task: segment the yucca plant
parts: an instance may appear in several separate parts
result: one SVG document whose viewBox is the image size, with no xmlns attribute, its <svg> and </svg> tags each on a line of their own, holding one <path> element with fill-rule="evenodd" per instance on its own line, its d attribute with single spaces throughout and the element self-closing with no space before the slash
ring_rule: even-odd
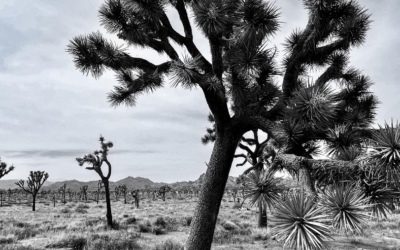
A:
<svg viewBox="0 0 400 250">
<path fill-rule="evenodd" d="M 320 199 L 320 205 L 325 208 L 327 212 L 332 218 L 332 224 L 335 229 L 346 234 L 352 234 L 354 233 L 361 234 L 363 225 L 371 218 L 366 214 L 365 209 L 369 207 L 369 199 L 364 195 L 362 190 L 358 188 L 355 184 L 345 184 L 341 183 L 327 188 Z"/>
<path fill-rule="evenodd" d="M 372 135 L 372 144 L 373 150 L 370 156 L 372 160 L 375 160 L 378 164 L 378 168 L 385 173 L 386 177 L 386 182 L 390 183 L 399 181 L 397 177 L 400 172 L 400 128 L 397 122 L 395 126 L 392 121 L 391 125 L 386 123 L 383 127 L 379 126 L 379 129 L 375 130 Z"/>
<path fill-rule="evenodd" d="M 365 168 L 365 173 L 362 180 L 361 185 L 362 189 L 364 193 L 369 199 L 369 203 L 371 204 L 372 212 L 372 216 L 379 218 L 387 218 L 387 214 L 393 210 L 393 202 L 400 194 L 392 187 L 387 185 L 386 178 L 386 174 L 374 165 L 370 165 Z"/>
<path fill-rule="evenodd" d="M 326 240 L 331 239 L 330 234 L 330 218 L 326 213 L 324 208 L 318 205 L 315 201 L 314 196 L 309 196 L 302 192 L 296 193 L 289 193 L 285 200 L 279 200 L 275 207 L 275 211 L 273 215 L 273 220 L 276 225 L 271 231 L 278 241 L 283 241 L 284 247 L 288 247 L 288 249 L 302 249 L 306 250 L 319 249 L 324 248 Z"/>
<path fill-rule="evenodd" d="M 250 199 L 249 205 L 252 206 L 257 203 L 266 210 L 266 206 L 271 209 L 272 206 L 280 199 L 280 195 L 284 188 L 282 184 L 280 184 L 280 180 L 274 177 L 274 173 L 266 170 L 259 171 L 251 171 L 246 175 L 242 175 L 242 181 L 244 188 L 244 192 L 245 194 L 244 199 Z M 267 222 L 266 211 L 264 212 L 265 219 L 265 225 L 258 225 L 261 226 L 266 226 Z M 260 213 L 264 213 L 261 210 Z M 260 221 L 263 218 L 259 218 Z"/>
</svg>

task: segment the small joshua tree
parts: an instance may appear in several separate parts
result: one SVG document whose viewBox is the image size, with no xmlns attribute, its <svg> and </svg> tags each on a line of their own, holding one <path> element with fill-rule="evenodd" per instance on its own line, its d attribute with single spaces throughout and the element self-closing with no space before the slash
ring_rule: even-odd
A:
<svg viewBox="0 0 400 250">
<path fill-rule="evenodd" d="M 121 194 L 124 198 L 124 204 L 126 204 L 126 202 L 127 190 L 126 185 L 121 185 L 120 187 L 119 185 L 120 196 Z"/>
<path fill-rule="evenodd" d="M 7 164 L 5 162 L 1 162 L 1 157 L 0 159 L 0 179 L 7 174 L 13 170 L 14 170 L 14 166 L 13 165 L 8 167 L 7 169 Z"/>
<path fill-rule="evenodd" d="M 23 180 L 19 180 L 18 182 L 14 183 L 27 193 L 31 194 L 33 199 L 32 204 L 32 211 L 35 211 L 35 207 L 36 197 L 40 189 L 49 176 L 47 172 L 41 171 L 31 171 L 27 181 L 27 186 L 25 186 L 25 181 Z"/>
<path fill-rule="evenodd" d="M 111 208 L 110 194 L 109 187 L 109 179 L 111 175 L 112 168 L 111 164 L 107 159 L 109 148 L 113 147 L 113 142 L 105 142 L 104 137 L 100 136 L 99 140 L 101 146 L 101 150 L 94 151 L 94 153 L 86 155 L 82 158 L 76 158 L 76 159 L 81 167 L 86 163 L 91 166 L 85 168 L 89 170 L 94 170 L 100 177 L 104 185 L 106 197 L 107 214 L 106 214 L 108 226 L 113 227 Z M 108 172 L 105 176 L 101 168 L 104 162 L 108 167 Z"/>
<path fill-rule="evenodd" d="M 97 196 L 96 199 L 98 205 L 101 190 L 104 186 L 103 182 L 101 181 L 103 180 L 99 180 L 98 183 L 98 187 L 96 195 Z"/>
<path fill-rule="evenodd" d="M 167 192 L 171 191 L 171 187 L 170 187 L 166 185 L 162 186 L 161 186 L 158 191 L 158 192 L 162 197 L 163 201 L 165 201 L 165 197 Z"/>
<path fill-rule="evenodd" d="M 58 193 L 59 191 L 62 195 L 63 202 L 65 205 L 66 201 L 66 198 L 65 200 L 66 196 L 66 183 L 64 183 L 64 185 L 59 188 Z"/>
<path fill-rule="evenodd" d="M 87 191 L 88 187 L 89 186 L 85 185 L 81 187 L 80 188 L 80 194 L 81 200 L 87 201 Z"/>
<path fill-rule="evenodd" d="M 116 186 L 114 190 L 114 193 L 113 194 L 116 201 L 119 201 L 119 198 L 121 194 L 121 186 Z"/>
<path fill-rule="evenodd" d="M 139 209 L 139 201 L 140 197 L 139 190 L 134 190 L 130 192 L 132 193 L 131 194 L 134 199 L 134 201 L 137 209 L 138 207 Z"/>
</svg>

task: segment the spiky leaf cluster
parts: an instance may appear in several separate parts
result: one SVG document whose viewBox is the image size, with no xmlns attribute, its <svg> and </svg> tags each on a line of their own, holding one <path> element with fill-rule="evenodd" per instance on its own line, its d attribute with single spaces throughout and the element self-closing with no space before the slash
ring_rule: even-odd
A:
<svg viewBox="0 0 400 250">
<path fill-rule="evenodd" d="M 352 233 L 361 234 L 362 232 L 362 226 L 366 224 L 370 218 L 366 213 L 365 209 L 369 207 L 369 199 L 364 195 L 362 190 L 358 189 L 355 184 L 342 184 L 340 185 L 336 185 L 325 190 L 324 194 L 321 198 L 320 203 L 327 211 L 333 219 L 332 220 L 333 227 L 342 232 L 348 234 L 354 234 Z"/>
<path fill-rule="evenodd" d="M 0 179 L 4 176 L 6 175 L 13 170 L 14 170 L 14 166 L 12 165 L 8 167 L 7 164 L 7 163 L 1 161 L 1 157 L 0 160 Z"/>
<path fill-rule="evenodd" d="M 324 248 L 326 240 L 331 239 L 330 235 L 329 218 L 324 209 L 316 204 L 313 197 L 305 195 L 302 191 L 298 193 L 289 193 L 285 200 L 279 200 L 276 205 L 272 220 L 274 221 L 275 227 L 271 230 L 276 239 L 283 242 L 285 247 L 292 249 L 315 249 L 315 250 Z"/>
<path fill-rule="evenodd" d="M 284 187 L 280 183 L 279 179 L 274 177 L 274 173 L 272 172 L 262 170 L 261 172 L 257 171 L 252 171 L 246 175 L 242 175 L 242 179 L 241 181 L 244 188 L 245 195 L 244 199 L 250 199 L 250 206 L 256 204 L 259 200 L 270 207 L 274 204 L 280 199 L 280 195 Z"/>
</svg>

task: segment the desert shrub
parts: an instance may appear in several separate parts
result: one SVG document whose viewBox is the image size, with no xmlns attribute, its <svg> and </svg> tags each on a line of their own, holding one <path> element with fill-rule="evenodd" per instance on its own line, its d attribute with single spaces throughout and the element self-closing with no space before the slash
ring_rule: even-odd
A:
<svg viewBox="0 0 400 250">
<path fill-rule="evenodd" d="M 234 222 L 230 221 L 226 221 L 226 222 L 222 224 L 222 225 L 224 229 L 229 231 L 234 230 L 240 229 L 239 228 Z"/>
<path fill-rule="evenodd" d="M 126 214 L 125 215 L 124 213 L 123 218 L 128 218 L 130 216 Z"/>
<path fill-rule="evenodd" d="M 89 209 L 89 206 L 86 204 L 81 204 L 83 203 L 79 204 L 76 208 L 83 209 Z"/>
<path fill-rule="evenodd" d="M 27 239 L 25 238 L 35 237 L 38 233 L 39 235 L 39 230 L 36 229 L 31 227 L 26 227 L 22 228 L 15 228 L 17 229 L 13 230 L 13 234 L 14 234 L 16 239 L 18 240 Z"/>
<path fill-rule="evenodd" d="M 167 240 L 161 243 L 156 245 L 154 249 L 155 250 L 183 250 L 184 248 L 184 246 L 182 244 L 171 239 L 167 239 Z"/>
<path fill-rule="evenodd" d="M 143 223 L 139 223 L 138 226 L 138 231 L 143 233 L 147 233 L 151 231 L 151 226 L 149 226 Z"/>
<path fill-rule="evenodd" d="M 0 249 L 5 250 L 39 250 L 36 248 L 31 247 L 33 246 L 27 245 L 29 246 L 17 245 L 4 245 L 6 246 L 1 246 L 2 248 Z"/>
<path fill-rule="evenodd" d="M 14 242 L 15 242 L 15 238 L 14 235 L 1 236 L 0 234 L 0 245 L 3 244 L 10 244 Z"/>
<path fill-rule="evenodd" d="M 68 235 L 64 235 L 66 236 L 59 239 L 58 238 L 55 242 L 49 243 L 51 244 L 46 245 L 46 248 L 71 248 L 75 250 L 83 250 L 85 247 L 87 242 L 86 238 L 80 235 L 76 235 L 70 234 Z"/>
<path fill-rule="evenodd" d="M 250 228 L 251 227 L 251 223 L 247 222 L 243 222 L 242 224 L 241 222 L 241 227 L 245 229 Z"/>
<path fill-rule="evenodd" d="M 241 203 L 235 202 L 232 207 L 234 209 L 238 209 L 242 208 L 242 207 Z"/>
<path fill-rule="evenodd" d="M 95 207 L 100 208 L 104 208 L 104 206 L 102 205 L 98 205 Z"/>
<path fill-rule="evenodd" d="M 131 218 L 126 218 L 128 219 L 124 220 L 124 223 L 129 225 L 130 224 L 135 224 L 137 221 L 138 220 L 134 217 L 129 217 Z"/>
<path fill-rule="evenodd" d="M 219 230 L 218 229 L 214 231 L 213 242 L 213 243 L 218 244 L 224 244 L 231 243 L 231 242 L 233 235 L 230 231 Z"/>
<path fill-rule="evenodd" d="M 168 231 L 177 231 L 178 229 L 179 223 L 176 218 L 168 217 L 165 219 L 166 223 L 165 229 Z"/>
<path fill-rule="evenodd" d="M 98 224 L 100 221 L 101 220 L 95 219 L 88 219 L 90 220 L 86 220 L 86 226 L 90 226 L 91 227 Z"/>
<path fill-rule="evenodd" d="M 160 226 L 154 226 L 152 229 L 152 233 L 156 235 L 159 235 L 166 234 L 166 232 L 164 228 Z"/>
<path fill-rule="evenodd" d="M 190 226 L 193 218 L 192 216 L 187 216 L 189 217 L 184 217 L 183 220 L 183 225 L 186 226 Z"/>
<path fill-rule="evenodd" d="M 265 229 L 255 229 L 252 234 L 254 240 L 259 241 L 264 241 L 268 239 L 267 232 L 267 230 Z"/>
<path fill-rule="evenodd" d="M 87 210 L 83 208 L 79 205 L 75 208 L 75 212 L 78 213 L 84 214 L 87 213 Z"/>
<path fill-rule="evenodd" d="M 167 224 L 164 218 L 162 217 L 158 217 L 154 223 L 154 225 L 162 228 L 165 228 Z"/>
<path fill-rule="evenodd" d="M 67 207 L 65 207 L 61 209 L 60 212 L 63 213 L 70 213 L 70 209 Z"/>
<path fill-rule="evenodd" d="M 137 240 L 137 235 L 125 234 L 116 234 L 111 236 L 107 235 L 92 235 L 87 245 L 87 249 L 90 250 L 123 250 L 127 249 L 132 250 L 141 249 L 140 245 L 138 245 Z"/>
<path fill-rule="evenodd" d="M 23 228 L 27 228 L 32 226 L 30 224 L 25 222 L 13 221 L 13 223 L 12 223 L 14 227 Z"/>
</svg>

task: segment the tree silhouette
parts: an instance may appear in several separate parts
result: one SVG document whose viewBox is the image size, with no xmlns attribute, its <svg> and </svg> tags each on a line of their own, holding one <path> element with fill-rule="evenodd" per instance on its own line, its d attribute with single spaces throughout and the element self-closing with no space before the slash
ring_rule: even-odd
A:
<svg viewBox="0 0 400 250">
<path fill-rule="evenodd" d="M 32 211 L 36 211 L 35 210 L 36 197 L 40 189 L 49 176 L 47 172 L 41 171 L 31 171 L 29 176 L 27 182 L 26 181 L 27 186 L 25 186 L 25 182 L 24 180 L 20 180 L 14 184 L 18 186 L 27 193 L 31 194 L 33 199 L 32 204 Z"/>
<path fill-rule="evenodd" d="M 94 153 L 86 155 L 82 158 L 75 158 L 81 167 L 85 164 L 91 165 L 85 168 L 89 170 L 94 170 L 100 177 L 104 185 L 106 197 L 106 204 L 107 210 L 106 214 L 108 226 L 113 227 L 111 208 L 110 194 L 109 187 L 109 179 L 111 175 L 112 167 L 111 163 L 109 162 L 107 157 L 108 155 L 109 149 L 113 147 L 113 142 L 105 142 L 104 137 L 101 135 L 99 139 L 101 147 L 101 150 L 94 151 Z M 104 162 L 107 165 L 108 169 L 106 176 L 103 172 L 101 168 Z"/>
<path fill-rule="evenodd" d="M 186 249 L 210 249 L 221 201 L 237 145 L 245 132 L 259 129 L 269 134 L 273 128 L 285 150 L 281 156 L 296 156 L 311 159 L 310 148 L 314 148 L 316 140 L 327 139 L 326 132 L 332 125 L 351 124 L 348 129 L 367 127 L 372 120 L 376 103 L 375 97 L 368 94 L 370 81 L 356 70 L 347 66 L 350 49 L 363 43 L 371 20 L 365 9 L 361 8 L 356 1 L 344 0 L 302 0 L 309 13 L 308 25 L 303 29 L 298 29 L 287 39 L 285 59 L 280 73 L 275 64 L 276 48 L 268 47 L 266 40 L 278 30 L 278 9 L 271 4 L 261 0 L 130 0 L 106 0 L 99 10 L 100 23 L 110 32 L 129 45 L 152 49 L 169 57 L 169 61 L 156 65 L 144 59 L 130 56 L 123 47 L 105 39 L 99 32 L 77 36 L 70 41 L 67 50 L 72 56 L 76 67 L 84 74 L 91 74 L 97 79 L 107 70 L 114 70 L 119 84 L 107 95 L 111 106 L 125 105 L 133 106 L 140 94 L 152 92 L 163 86 L 164 75 L 170 77 L 172 85 L 190 89 L 198 87 L 203 91 L 206 101 L 215 121 L 215 141 L 186 245 Z M 211 61 L 207 60 L 195 45 L 188 10 L 192 12 L 193 21 L 210 43 Z M 177 32 L 172 26 L 164 10 L 170 6 L 177 11 L 184 30 L 184 35 Z M 323 72 L 316 80 L 307 84 L 307 71 L 318 68 Z M 312 190 L 313 185 L 309 169 L 303 166 L 301 172 Z M 185 48 L 188 54 L 180 57 L 172 45 L 171 41 Z M 337 95 L 333 95 L 329 84 L 339 82 Z M 282 86 L 278 86 L 275 79 L 278 74 L 282 75 Z M 337 142 L 332 138 L 332 146 Z M 297 158 L 285 157 L 290 160 Z"/>
<path fill-rule="evenodd" d="M 8 168 L 6 163 L 1 161 L 1 157 L 0 159 L 0 179 L 6 175 L 13 170 L 14 170 L 14 166 L 13 165 L 9 166 Z"/>
</svg>

